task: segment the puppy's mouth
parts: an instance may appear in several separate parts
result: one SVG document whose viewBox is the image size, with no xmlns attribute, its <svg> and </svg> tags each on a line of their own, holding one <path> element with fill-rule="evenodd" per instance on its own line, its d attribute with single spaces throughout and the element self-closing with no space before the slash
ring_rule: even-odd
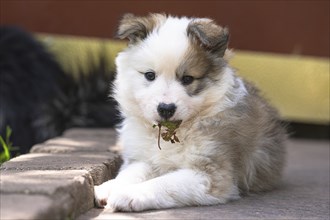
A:
<svg viewBox="0 0 330 220">
<path fill-rule="evenodd" d="M 153 128 L 158 127 L 158 146 L 161 151 L 160 142 L 160 138 L 161 136 L 163 140 L 169 142 L 169 141 L 173 144 L 181 141 L 179 139 L 176 135 L 176 132 L 177 130 L 180 126 L 182 122 L 182 120 L 170 121 L 164 120 L 166 121 L 161 121 L 156 124 L 153 125 Z"/>
</svg>

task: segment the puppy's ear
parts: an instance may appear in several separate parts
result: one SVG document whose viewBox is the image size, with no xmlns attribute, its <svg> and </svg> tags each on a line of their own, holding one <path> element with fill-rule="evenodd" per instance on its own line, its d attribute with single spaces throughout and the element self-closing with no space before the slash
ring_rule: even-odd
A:
<svg viewBox="0 0 330 220">
<path fill-rule="evenodd" d="M 150 14 L 149 16 L 145 17 L 139 17 L 132 14 L 125 14 L 120 22 L 119 29 L 117 33 L 117 37 L 121 39 L 129 39 L 130 43 L 135 43 L 146 38 L 147 36 L 161 21 L 166 19 L 166 15 L 162 14 Z"/>
<path fill-rule="evenodd" d="M 224 28 L 216 24 L 213 20 L 207 19 L 197 19 L 190 22 L 190 23 L 187 28 L 187 33 L 192 42 L 198 43 L 205 49 L 209 51 L 222 57 L 223 57 L 227 48 L 229 36 L 228 28 Z"/>
</svg>

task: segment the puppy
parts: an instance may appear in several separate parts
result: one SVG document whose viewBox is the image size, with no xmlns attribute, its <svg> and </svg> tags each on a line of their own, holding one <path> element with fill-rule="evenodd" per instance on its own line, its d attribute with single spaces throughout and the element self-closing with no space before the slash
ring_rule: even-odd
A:
<svg viewBox="0 0 330 220">
<path fill-rule="evenodd" d="M 137 17 L 130 14 L 124 16 L 120 23 L 118 34 L 119 38 L 129 40 L 129 46 L 116 57 L 117 74 L 114 84 L 114 97 L 118 101 L 123 120 L 119 133 L 119 141 L 123 149 L 122 154 L 124 162 L 116 178 L 95 187 L 95 198 L 97 206 L 109 208 L 115 211 L 137 211 L 187 206 L 223 204 L 249 192 L 258 192 L 272 189 L 280 178 L 284 162 L 285 151 L 283 144 L 287 135 L 277 113 L 259 94 L 257 89 L 236 75 L 225 59 L 228 40 L 228 30 L 218 25 L 212 19 L 202 18 L 173 17 L 162 14 L 151 14 L 146 17 Z M 174 133 L 175 141 L 166 141 L 161 138 L 159 132 L 167 132 L 160 126 L 164 122 L 177 122 L 181 123 Z M 158 141 L 161 147 L 156 146 Z M 152 125 L 158 125 L 158 129 Z"/>
</svg>

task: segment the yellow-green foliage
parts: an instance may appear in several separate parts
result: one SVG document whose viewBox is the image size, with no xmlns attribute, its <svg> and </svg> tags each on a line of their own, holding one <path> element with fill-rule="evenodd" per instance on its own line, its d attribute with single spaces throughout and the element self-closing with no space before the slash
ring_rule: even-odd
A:
<svg viewBox="0 0 330 220">
<path fill-rule="evenodd" d="M 10 137 L 12 133 L 12 131 L 10 127 L 8 125 L 6 128 L 5 140 L 1 135 L 0 138 L 0 142 L 3 150 L 4 151 L 0 153 L 0 164 L 1 164 L 7 161 L 11 158 L 11 151 L 17 150 L 12 146 L 12 142 L 10 141 Z"/>
</svg>

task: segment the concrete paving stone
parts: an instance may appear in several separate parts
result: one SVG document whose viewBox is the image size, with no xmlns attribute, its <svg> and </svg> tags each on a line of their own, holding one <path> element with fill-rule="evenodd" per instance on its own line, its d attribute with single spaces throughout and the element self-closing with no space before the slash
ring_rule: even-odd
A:
<svg viewBox="0 0 330 220">
<path fill-rule="evenodd" d="M 0 201 L 0 219 L 2 220 L 13 219 L 11 220 L 28 219 L 46 219 L 50 217 L 48 213 L 50 210 L 53 218 L 48 219 L 60 219 L 62 213 L 53 213 L 52 208 L 53 210 L 53 201 L 49 197 L 42 195 L 32 195 L 12 194 L 8 195 L 4 194 L 1 194 Z"/>
<path fill-rule="evenodd" d="M 113 147 L 115 147 L 116 141 L 116 136 L 117 134 L 115 130 L 111 129 L 95 129 L 95 131 L 91 129 L 71 129 L 66 131 L 63 136 L 51 139 L 41 144 L 38 144 L 33 147 L 30 152 L 33 153 L 58 153 L 81 152 L 103 152 L 108 151 Z"/>
<path fill-rule="evenodd" d="M 110 147 L 116 143 L 116 132 L 112 129 L 74 129 L 66 132 L 64 136 L 52 139 L 36 146 L 32 149 L 32 153 L 19 156 L 1 165 L 0 170 L 0 189 L 1 201 L 0 206 L 1 219 L 72 219 L 84 212 L 90 209 L 94 206 L 94 185 L 98 185 L 107 180 L 115 177 L 122 161 L 119 155 L 109 151 Z"/>
<path fill-rule="evenodd" d="M 2 194 L 0 200 L 0 219 L 3 220 L 7 219 L 20 220 L 31 219 L 50 220 L 54 220 L 73 219 L 83 212 L 79 212 L 81 209 L 74 199 L 79 199 L 71 196 L 71 194 L 57 194 L 57 198 L 50 197 L 43 195 L 35 195 L 13 194 Z"/>
<path fill-rule="evenodd" d="M 77 153 L 59 154 L 39 153 L 27 154 L 19 156 L 3 164 L 0 168 L 0 170 L 87 170 L 91 175 L 95 184 L 97 185 L 115 176 L 120 166 L 121 162 L 120 156 L 109 152 L 105 152 L 101 153 Z"/>
<path fill-rule="evenodd" d="M 88 172 L 83 170 L 67 170 L 63 171 L 43 170 L 25 170 L 21 171 L 11 170 L 2 170 L 0 176 L 0 190 L 1 196 L 5 196 L 6 200 L 1 201 L 5 206 L 0 208 L 0 210 L 6 212 L 7 203 L 13 200 L 20 206 L 28 206 L 31 204 L 26 204 L 27 200 L 17 200 L 17 195 L 19 194 L 23 196 L 21 197 L 32 196 L 33 199 L 36 196 L 46 196 L 52 200 L 52 206 L 56 208 L 59 213 L 63 216 L 69 217 L 76 216 L 86 211 L 94 206 L 93 197 L 94 197 L 93 184 L 92 178 Z M 36 206 L 43 205 L 37 200 L 32 203 Z M 34 210 L 36 216 L 39 216 L 41 210 Z"/>
<path fill-rule="evenodd" d="M 103 163 L 111 163 L 120 156 L 113 154 L 109 152 L 104 152 L 102 153 L 81 153 L 59 154 L 41 153 L 25 154 L 12 159 L 1 166 L 0 170 L 63 170 L 84 169 L 89 170 L 91 167 L 99 165 Z"/>
<path fill-rule="evenodd" d="M 36 145 L 31 148 L 30 153 L 62 153 L 89 152 L 102 152 L 109 151 L 109 150 L 113 145 L 108 143 L 104 141 L 88 138 L 83 137 L 79 138 L 78 137 L 74 138 L 58 137 L 60 138 L 55 138 L 45 142 L 46 143 L 38 144 Z"/>
<path fill-rule="evenodd" d="M 66 170 L 62 171 L 52 170 L 24 170 L 20 171 L 14 170 L 2 170 L 0 174 L 0 190 L 1 194 L 19 193 L 29 195 L 38 194 L 42 194 L 46 195 L 51 196 L 55 194 L 59 188 L 69 188 L 73 185 L 79 188 L 79 187 L 84 181 L 88 180 L 89 184 L 92 184 L 90 175 L 87 171 L 83 170 Z M 85 179 L 80 179 L 80 177 L 85 178 Z"/>
<path fill-rule="evenodd" d="M 111 142 L 115 142 L 117 139 L 117 133 L 115 129 L 103 128 L 92 128 L 94 129 L 86 128 L 73 128 L 65 131 L 62 136 L 65 137 L 87 137 L 106 138 Z"/>
</svg>

